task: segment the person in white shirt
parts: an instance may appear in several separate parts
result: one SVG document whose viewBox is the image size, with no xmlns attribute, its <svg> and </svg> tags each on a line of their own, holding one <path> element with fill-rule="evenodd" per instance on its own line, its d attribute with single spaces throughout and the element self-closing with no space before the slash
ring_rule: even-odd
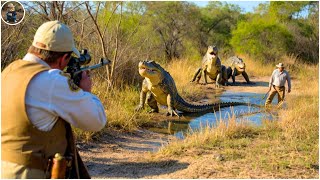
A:
<svg viewBox="0 0 320 180">
<path fill-rule="evenodd" d="M 62 71 L 67 65 L 73 52 L 77 57 L 81 56 L 79 52 L 75 47 L 72 33 L 68 27 L 58 21 L 50 21 L 41 25 L 35 34 L 33 42 L 24 58 L 13 62 L 2 72 L 2 102 L 1 106 L 2 112 L 2 141 L 1 178 L 50 178 L 50 170 L 48 164 L 55 154 L 59 153 L 63 155 L 73 155 L 72 173 L 70 177 L 75 178 L 91 178 L 83 164 L 80 157 L 75 147 L 72 133 L 70 125 L 74 127 L 89 131 L 98 131 L 105 127 L 107 120 L 104 107 L 97 96 L 91 94 L 92 83 L 89 72 L 83 72 L 79 87 L 75 86 L 70 76 Z M 17 98 L 21 96 L 25 98 Z"/>
<path fill-rule="evenodd" d="M 278 68 L 274 70 L 271 76 L 269 83 L 269 92 L 270 92 L 268 97 L 266 100 L 265 105 L 267 108 L 271 106 L 270 105 L 273 99 L 276 94 L 278 95 L 278 107 L 282 104 L 285 96 L 285 84 L 287 81 L 288 87 L 288 93 L 292 92 L 291 91 L 291 79 L 289 74 L 285 69 L 284 71 L 284 66 L 282 62 L 275 66 L 278 67 Z"/>
</svg>

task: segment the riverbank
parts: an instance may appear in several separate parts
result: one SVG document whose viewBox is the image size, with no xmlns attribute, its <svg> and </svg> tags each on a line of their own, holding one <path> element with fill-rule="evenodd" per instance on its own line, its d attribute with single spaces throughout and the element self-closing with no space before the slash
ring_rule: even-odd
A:
<svg viewBox="0 0 320 180">
<path fill-rule="evenodd" d="M 319 178 L 318 162 L 316 158 L 318 155 L 317 148 L 307 144 L 302 144 L 303 141 L 296 141 L 297 143 L 286 144 L 285 133 L 282 127 L 277 123 L 269 123 L 261 129 L 254 128 L 249 131 L 244 131 L 244 133 L 249 133 L 253 136 L 244 136 L 239 138 L 223 139 L 216 144 L 211 146 L 186 146 L 187 142 L 176 141 L 171 135 L 159 134 L 145 130 L 141 130 L 130 133 L 117 132 L 108 129 L 93 141 L 87 143 L 79 144 L 81 154 L 93 178 Z M 252 77 L 251 80 L 258 83 L 252 85 L 240 84 L 236 86 L 231 86 L 225 87 L 225 90 L 241 92 L 256 92 L 263 93 L 267 91 L 267 87 L 265 85 L 268 81 L 268 77 Z M 287 96 L 289 102 L 292 97 L 297 97 L 302 90 L 295 79 L 292 93 Z M 198 87 L 212 93 L 213 83 L 206 86 L 197 85 Z M 175 153 L 163 147 L 160 152 L 155 152 L 160 148 L 167 145 L 170 141 L 169 147 L 175 149 Z M 237 77 L 238 82 L 243 82 L 241 77 Z M 165 117 L 165 114 L 158 115 Z M 210 97 L 212 94 L 206 94 Z"/>
</svg>

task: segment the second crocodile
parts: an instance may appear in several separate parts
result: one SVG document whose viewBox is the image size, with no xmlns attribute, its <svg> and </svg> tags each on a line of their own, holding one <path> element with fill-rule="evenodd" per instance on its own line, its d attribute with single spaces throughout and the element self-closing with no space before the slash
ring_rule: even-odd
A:
<svg viewBox="0 0 320 180">
<path fill-rule="evenodd" d="M 208 83 L 207 77 L 208 75 L 210 79 L 215 80 L 216 84 L 216 87 L 220 87 L 222 85 L 226 85 L 228 80 L 226 67 L 225 66 L 221 64 L 220 58 L 218 56 L 218 48 L 215 46 L 208 46 L 207 52 L 203 58 L 202 63 L 202 67 L 198 68 L 191 81 L 192 82 L 196 81 L 198 84 L 200 80 L 202 75 L 203 75 L 204 79 L 204 85 Z"/>
<path fill-rule="evenodd" d="M 241 74 L 245 79 L 248 84 L 254 84 L 254 83 L 250 81 L 248 76 L 245 70 L 246 66 L 242 59 L 236 56 L 232 56 L 226 60 L 226 65 L 230 67 L 227 68 L 227 74 L 228 80 L 231 76 L 232 78 L 233 84 L 235 84 L 235 76 L 237 76 Z"/>
</svg>

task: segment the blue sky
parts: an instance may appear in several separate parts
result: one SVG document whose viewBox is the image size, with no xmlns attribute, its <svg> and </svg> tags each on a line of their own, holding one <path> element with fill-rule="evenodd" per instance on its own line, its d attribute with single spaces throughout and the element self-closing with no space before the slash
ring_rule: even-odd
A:
<svg viewBox="0 0 320 180">
<path fill-rule="evenodd" d="M 223 1 L 221 2 L 226 2 L 231 4 L 235 4 L 241 6 L 239 7 L 245 11 L 243 12 L 253 12 L 254 8 L 256 7 L 261 3 L 265 3 L 269 1 Z M 198 6 L 203 7 L 207 5 L 209 1 L 191 1 L 193 2 L 198 5 Z"/>
</svg>

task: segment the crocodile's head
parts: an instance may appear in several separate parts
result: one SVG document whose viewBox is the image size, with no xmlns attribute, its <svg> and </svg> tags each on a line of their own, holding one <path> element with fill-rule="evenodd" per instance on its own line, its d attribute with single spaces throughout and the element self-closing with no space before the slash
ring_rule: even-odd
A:
<svg viewBox="0 0 320 180">
<path fill-rule="evenodd" d="M 158 83 L 162 81 L 163 77 L 163 68 L 158 64 L 154 61 L 140 61 L 139 64 L 139 74 L 143 77 L 150 79 L 151 83 L 157 84 Z"/>
<path fill-rule="evenodd" d="M 244 72 L 245 70 L 245 64 L 241 58 L 238 58 L 234 60 L 234 66 L 237 70 L 239 72 Z"/>
<path fill-rule="evenodd" d="M 213 59 L 215 59 L 218 55 L 218 48 L 217 47 L 213 45 L 214 46 L 208 46 L 207 55 L 211 61 L 212 58 Z"/>
</svg>

